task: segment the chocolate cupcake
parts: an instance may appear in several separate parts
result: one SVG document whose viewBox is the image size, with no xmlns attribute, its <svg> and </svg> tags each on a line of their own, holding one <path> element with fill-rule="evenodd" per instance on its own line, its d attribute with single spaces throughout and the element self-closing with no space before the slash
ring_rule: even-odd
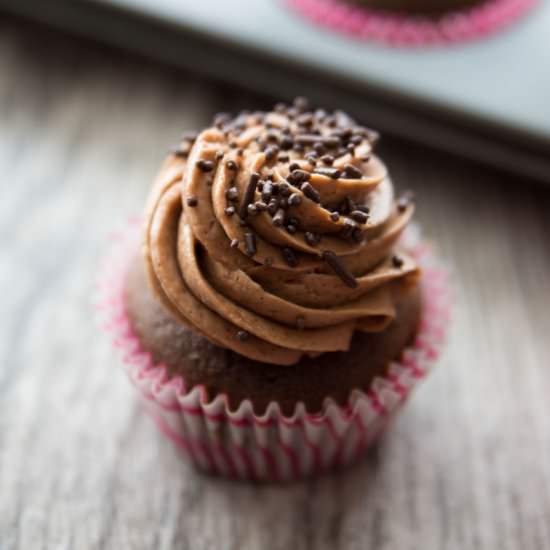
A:
<svg viewBox="0 0 550 550">
<path fill-rule="evenodd" d="M 143 226 L 142 255 L 135 252 L 126 264 L 119 290 L 122 316 L 120 337 L 138 369 L 130 374 L 146 396 L 158 425 L 204 469 L 242 477 L 276 479 L 269 466 L 281 452 L 290 463 L 277 465 L 286 480 L 349 462 L 366 448 L 368 427 L 374 425 L 373 409 L 386 416 L 395 408 L 379 388 L 390 380 L 400 402 L 412 384 L 409 368 L 424 371 L 417 358 L 437 348 L 420 320 L 426 310 L 443 311 L 426 303 L 425 276 L 419 265 L 418 249 L 400 241 L 415 208 L 410 196 L 396 197 L 386 167 L 372 151 L 379 134 L 356 123 L 341 111 L 310 110 L 306 101 L 299 97 L 292 106 L 278 105 L 270 112 L 243 112 L 234 118 L 219 114 L 212 125 L 195 137 L 186 137 L 165 162 L 151 193 Z M 317 465 L 304 455 L 308 421 L 316 424 Z M 332 424 L 345 420 L 345 434 L 329 447 L 321 442 Z M 216 438 L 192 425 L 198 416 L 204 424 L 214 412 L 216 419 Z M 242 455 L 250 452 L 265 468 L 258 473 Z M 264 442 L 257 439 L 257 422 L 273 432 Z M 416 354 L 412 365 L 402 361 L 406 350 Z M 283 445 L 283 430 L 294 435 Z M 249 434 L 235 436 L 236 425 Z M 177 411 L 177 422 L 168 414 L 167 410 Z M 366 398 L 372 410 L 362 410 Z M 295 464 L 287 453 L 299 456 Z M 197 447 L 205 455 L 198 460 Z M 295 430 L 306 430 L 300 437 Z"/>
</svg>

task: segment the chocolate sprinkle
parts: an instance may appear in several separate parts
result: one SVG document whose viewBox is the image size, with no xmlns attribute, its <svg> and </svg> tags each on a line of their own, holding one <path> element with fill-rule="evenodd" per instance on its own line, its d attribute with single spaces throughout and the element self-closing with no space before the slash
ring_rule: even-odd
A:
<svg viewBox="0 0 550 550">
<path fill-rule="evenodd" d="M 297 118 L 297 123 L 301 126 L 311 126 L 313 123 L 313 114 L 311 113 L 304 113 Z"/>
<path fill-rule="evenodd" d="M 280 196 L 284 197 L 288 197 L 291 193 L 290 187 L 288 183 L 282 181 L 279 185 L 279 192 Z"/>
<path fill-rule="evenodd" d="M 304 170 L 300 169 L 294 169 L 291 173 L 288 178 L 291 183 L 298 184 L 302 182 L 308 181 L 310 179 L 311 175 L 310 173 Z"/>
<path fill-rule="evenodd" d="M 284 224 L 285 218 L 285 213 L 284 209 L 280 208 L 279 208 L 273 217 L 272 222 L 275 227 L 280 227 Z"/>
<path fill-rule="evenodd" d="M 248 215 L 252 216 L 256 216 L 259 213 L 257 207 L 253 203 L 248 205 L 247 210 Z"/>
<path fill-rule="evenodd" d="M 213 119 L 214 126 L 215 126 L 220 129 L 231 120 L 231 115 L 228 113 L 219 113 L 214 116 L 214 121 Z"/>
<path fill-rule="evenodd" d="M 230 216 L 234 215 L 236 211 L 234 206 L 229 206 L 224 209 L 224 213 L 228 216 Z"/>
<path fill-rule="evenodd" d="M 228 200 L 232 202 L 237 200 L 238 198 L 238 189 L 235 187 L 231 187 L 226 190 L 225 194 L 227 199 Z"/>
<path fill-rule="evenodd" d="M 282 253 L 283 257 L 287 263 L 290 267 L 296 267 L 298 264 L 298 260 L 294 252 L 291 248 L 285 247 L 282 249 Z"/>
<path fill-rule="evenodd" d="M 404 263 L 404 260 L 401 258 L 395 255 L 392 258 L 392 263 L 393 267 L 398 268 L 398 269 L 402 267 Z"/>
<path fill-rule="evenodd" d="M 356 210 L 356 204 L 354 200 L 348 195 L 345 199 L 345 206 L 340 209 L 341 213 L 344 213 L 349 214 L 353 211 Z"/>
<path fill-rule="evenodd" d="M 327 166 L 332 166 L 335 160 L 333 156 L 326 154 L 328 155 L 324 155 L 320 158 L 321 162 Z"/>
<path fill-rule="evenodd" d="M 276 198 L 272 198 L 269 202 L 267 207 L 267 211 L 268 211 L 270 215 L 274 216 L 276 213 L 279 207 L 279 202 Z"/>
<path fill-rule="evenodd" d="M 401 197 L 400 196 L 397 202 L 397 207 L 399 212 L 404 212 L 407 208 L 412 202 L 414 198 L 414 194 L 410 191 L 406 191 Z"/>
<path fill-rule="evenodd" d="M 321 237 L 317 234 L 310 232 L 305 232 L 304 236 L 305 240 L 310 246 L 314 246 L 318 245 L 321 239 Z"/>
<path fill-rule="evenodd" d="M 342 128 L 344 129 L 340 129 L 332 131 L 331 135 L 334 136 L 338 137 L 345 141 L 349 139 L 351 137 L 352 133 L 352 132 L 351 128 Z"/>
<path fill-rule="evenodd" d="M 280 140 L 280 145 L 281 149 L 287 151 L 293 148 L 294 143 L 293 139 L 289 136 L 285 136 Z"/>
<path fill-rule="evenodd" d="M 323 155 L 326 151 L 326 149 L 322 142 L 317 142 L 313 144 L 313 148 L 315 152 L 319 155 Z"/>
<path fill-rule="evenodd" d="M 338 169 L 330 167 L 319 167 L 314 170 L 314 173 L 329 177 L 333 179 L 337 179 L 341 176 L 341 172 Z"/>
<path fill-rule="evenodd" d="M 300 134 L 295 137 L 295 142 L 302 145 L 306 145 L 313 146 L 317 143 L 319 143 L 326 147 L 332 148 L 340 146 L 341 142 L 340 138 L 336 136 L 321 136 L 313 134 Z"/>
<path fill-rule="evenodd" d="M 257 251 L 256 238 L 256 237 L 253 233 L 247 232 L 244 234 L 245 240 L 245 254 L 251 257 L 255 255 Z"/>
<path fill-rule="evenodd" d="M 187 198 L 186 201 L 187 206 L 191 207 L 195 207 L 198 205 L 198 201 L 197 197 L 191 196 Z"/>
<path fill-rule="evenodd" d="M 279 148 L 275 146 L 271 146 L 266 148 L 265 152 L 264 152 L 266 160 L 269 162 L 273 160 L 276 156 L 279 150 Z"/>
<path fill-rule="evenodd" d="M 296 225 L 290 224 L 289 223 L 286 227 L 287 232 L 291 234 L 295 234 L 297 232 L 297 228 Z"/>
<path fill-rule="evenodd" d="M 244 342 L 245 341 L 249 338 L 249 334 L 247 331 L 241 330 L 237 332 L 237 337 L 240 341 Z"/>
<path fill-rule="evenodd" d="M 347 177 L 352 178 L 360 179 L 363 175 L 361 171 L 356 167 L 353 164 L 347 163 L 344 166 L 344 173 Z"/>
<path fill-rule="evenodd" d="M 299 205 L 302 201 L 302 196 L 297 193 L 293 193 L 289 196 L 288 200 L 288 204 L 291 206 L 295 206 Z"/>
<path fill-rule="evenodd" d="M 325 261 L 342 281 L 347 286 L 351 288 L 356 288 L 358 285 L 357 281 L 353 275 L 347 271 L 347 270 L 341 262 L 337 255 L 332 251 L 324 251 L 322 256 Z"/>
<path fill-rule="evenodd" d="M 311 153 L 305 156 L 306 161 L 310 164 L 311 167 L 315 167 L 317 163 L 317 155 L 313 153 Z"/>
<path fill-rule="evenodd" d="M 235 238 L 231 240 L 230 245 L 231 248 L 237 248 L 239 245 L 239 240 Z"/>
<path fill-rule="evenodd" d="M 344 221 L 344 227 L 342 230 L 341 234 L 343 238 L 348 239 L 352 237 L 353 230 L 357 227 L 355 222 L 352 220 L 348 218 L 347 217 Z"/>
<path fill-rule="evenodd" d="M 214 168 L 214 163 L 211 161 L 202 159 L 197 162 L 197 166 L 202 172 L 206 173 L 211 172 Z"/>
<path fill-rule="evenodd" d="M 228 160 L 226 163 L 227 169 L 231 171 L 236 171 L 238 170 L 238 166 L 236 162 L 232 160 Z"/>
<path fill-rule="evenodd" d="M 239 214 L 242 219 L 246 219 L 248 212 L 248 206 L 253 200 L 256 189 L 260 176 L 258 173 L 254 172 L 251 175 L 245 191 L 242 203 L 240 207 Z"/>
<path fill-rule="evenodd" d="M 353 220 L 361 224 L 363 224 L 367 223 L 369 215 L 359 210 L 353 210 L 350 215 Z"/>
<path fill-rule="evenodd" d="M 370 209 L 368 206 L 364 205 L 355 205 L 355 209 L 365 213 L 365 214 L 369 214 L 370 213 Z"/>
<path fill-rule="evenodd" d="M 330 215 L 331 220 L 334 222 L 338 222 L 340 218 L 340 214 L 337 212 L 332 212 Z"/>
<path fill-rule="evenodd" d="M 319 204 L 321 200 L 319 192 L 309 183 L 308 184 L 307 182 L 302 184 L 301 189 L 302 193 L 308 198 L 314 202 Z"/>
<path fill-rule="evenodd" d="M 335 127 L 336 125 L 336 118 L 334 115 L 330 115 L 325 118 L 325 124 L 330 127 Z"/>
<path fill-rule="evenodd" d="M 265 202 L 269 202 L 271 198 L 273 189 L 273 187 L 272 183 L 268 181 L 263 184 L 261 196 L 263 201 Z"/>
<path fill-rule="evenodd" d="M 300 111 L 304 111 L 308 109 L 309 107 L 309 102 L 307 98 L 302 96 L 299 96 L 294 99 L 293 104 L 296 109 Z"/>
</svg>

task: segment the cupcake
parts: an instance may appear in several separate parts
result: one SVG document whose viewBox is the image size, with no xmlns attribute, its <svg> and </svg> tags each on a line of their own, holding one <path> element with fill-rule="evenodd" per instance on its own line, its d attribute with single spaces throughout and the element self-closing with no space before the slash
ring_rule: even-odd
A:
<svg viewBox="0 0 550 550">
<path fill-rule="evenodd" d="M 360 40 L 380 42 L 393 47 L 419 48 L 449 45 L 486 37 L 504 28 L 517 20 L 538 4 L 538 0 L 284 0 L 284 3 L 314 23 Z"/>
<path fill-rule="evenodd" d="M 242 112 L 238 116 L 218 115 L 211 126 L 196 136 L 187 136 L 164 163 L 151 192 L 142 225 L 142 250 L 134 242 L 135 229 L 129 228 L 109 263 L 120 264 L 105 286 L 109 288 L 108 307 L 119 346 L 124 348 L 130 376 L 139 388 L 152 415 L 163 432 L 201 469 L 234 477 L 272 480 L 293 479 L 338 467 L 357 459 L 402 403 L 416 380 L 425 374 L 443 338 L 447 309 L 445 283 L 422 243 L 403 236 L 415 210 L 410 194 L 396 197 L 386 166 L 373 152 L 379 134 L 356 123 L 342 111 L 309 110 L 307 101 L 300 97 L 290 106 L 279 104 L 270 112 Z"/>
<path fill-rule="evenodd" d="M 476 5 L 480 4 L 485 0 L 390 0 L 350 0 L 353 2 L 371 8 L 390 11 L 397 11 L 406 13 L 417 14 L 440 15 L 446 12 L 474 7 Z"/>
</svg>

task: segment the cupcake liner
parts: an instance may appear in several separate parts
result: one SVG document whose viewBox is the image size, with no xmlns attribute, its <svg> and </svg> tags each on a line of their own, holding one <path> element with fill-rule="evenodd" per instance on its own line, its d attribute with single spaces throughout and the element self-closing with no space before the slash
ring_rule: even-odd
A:
<svg viewBox="0 0 550 550">
<path fill-rule="evenodd" d="M 367 390 L 352 390 L 347 406 L 340 406 L 330 398 L 325 399 L 321 413 L 309 414 L 300 402 L 291 416 L 284 415 L 276 402 L 270 403 L 263 415 L 255 415 L 250 401 L 244 400 L 236 410 L 231 410 L 224 394 L 210 400 L 203 385 L 187 388 L 182 376 L 169 376 L 166 366 L 154 363 L 150 354 L 141 345 L 130 324 L 125 308 L 125 277 L 130 260 L 138 247 L 140 219 L 132 219 L 123 230 L 113 235 L 111 247 L 100 273 L 97 307 L 101 315 L 102 324 L 121 353 L 125 370 L 141 396 L 147 412 L 152 416 L 161 432 L 178 447 L 184 456 L 203 471 L 232 478 L 265 481 L 288 481 L 314 475 L 347 465 L 359 459 L 376 436 L 380 434 L 406 400 L 411 390 L 430 371 L 444 343 L 450 315 L 451 300 L 447 271 L 435 256 L 430 246 L 421 240 L 418 226 L 409 227 L 401 242 L 423 268 L 422 288 L 424 303 L 418 334 L 413 344 L 405 349 L 400 360 L 392 363 L 386 376 L 376 378 Z"/>
<path fill-rule="evenodd" d="M 539 0 L 487 0 L 476 6 L 453 11 L 436 18 L 383 11 L 346 3 L 344 0 L 285 0 L 287 5 L 318 24 L 349 35 L 357 39 L 378 41 L 392 46 L 407 47 L 420 47 L 449 44 L 483 38 L 505 27 L 520 17 L 537 4 Z"/>
</svg>

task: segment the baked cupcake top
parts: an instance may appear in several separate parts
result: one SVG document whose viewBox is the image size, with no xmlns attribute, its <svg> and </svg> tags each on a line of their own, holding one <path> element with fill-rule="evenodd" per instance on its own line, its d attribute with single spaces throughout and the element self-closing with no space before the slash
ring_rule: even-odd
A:
<svg viewBox="0 0 550 550">
<path fill-rule="evenodd" d="M 196 136 L 186 136 L 177 150 L 165 162 L 150 195 L 145 224 L 144 255 L 151 285 L 159 300 L 183 324 L 208 338 L 218 345 L 263 362 L 285 365 L 295 364 L 303 356 L 348 349 L 355 330 L 374 332 L 383 330 L 394 318 L 396 300 L 418 279 L 418 267 L 402 250 L 394 250 L 399 237 L 414 213 L 414 204 L 406 197 L 397 200 L 385 166 L 373 152 L 378 133 L 357 124 L 342 111 L 310 110 L 305 99 L 297 98 L 291 107 L 279 103 L 271 112 L 243 112 L 234 118 L 224 114 L 216 116 L 213 125 Z"/>
</svg>

